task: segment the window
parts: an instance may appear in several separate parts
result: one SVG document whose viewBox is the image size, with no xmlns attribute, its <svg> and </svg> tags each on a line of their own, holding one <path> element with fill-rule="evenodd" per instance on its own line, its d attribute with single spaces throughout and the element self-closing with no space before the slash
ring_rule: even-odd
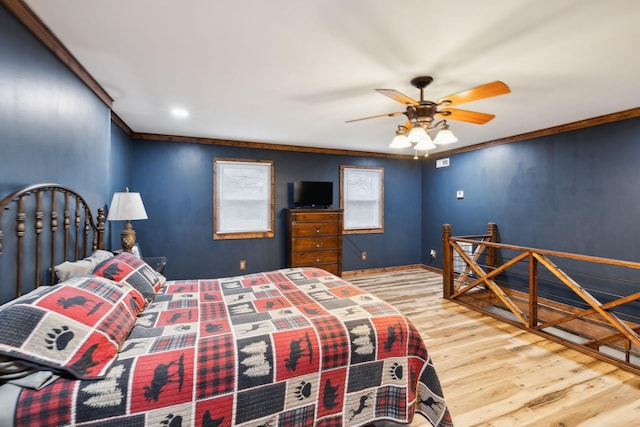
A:
<svg viewBox="0 0 640 427">
<path fill-rule="evenodd" d="M 273 161 L 244 160 L 215 158 L 214 166 L 214 239 L 268 238 L 274 236 L 274 182 Z"/>
<path fill-rule="evenodd" d="M 350 166 L 341 165 L 340 177 L 341 185 L 340 206 L 344 211 L 344 234 L 369 233 L 384 233 L 384 207 L 383 168 Z"/>
</svg>

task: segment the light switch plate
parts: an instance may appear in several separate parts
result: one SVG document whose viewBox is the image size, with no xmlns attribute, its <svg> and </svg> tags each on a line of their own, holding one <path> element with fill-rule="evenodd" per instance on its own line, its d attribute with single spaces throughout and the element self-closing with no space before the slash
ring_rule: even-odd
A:
<svg viewBox="0 0 640 427">
<path fill-rule="evenodd" d="M 458 190 L 456 193 L 456 198 L 459 199 L 463 199 L 464 197 L 464 191 L 462 190 Z"/>
</svg>

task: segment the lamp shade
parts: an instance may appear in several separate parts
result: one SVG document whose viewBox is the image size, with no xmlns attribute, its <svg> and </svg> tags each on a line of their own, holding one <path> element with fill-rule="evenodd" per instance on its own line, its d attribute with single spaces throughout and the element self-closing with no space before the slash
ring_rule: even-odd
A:
<svg viewBox="0 0 640 427">
<path fill-rule="evenodd" d="M 390 148 L 403 148 L 410 147 L 411 145 L 407 138 L 404 134 L 399 134 L 394 137 L 394 138 L 391 144 L 390 143 Z"/>
<path fill-rule="evenodd" d="M 423 139 L 428 136 L 428 135 L 425 129 L 421 126 L 414 126 L 409 132 L 407 136 L 408 141 L 412 143 L 418 143 Z"/>
<path fill-rule="evenodd" d="M 424 137 L 422 137 L 414 147 L 415 150 L 421 150 L 419 151 L 426 150 L 436 148 L 435 144 L 434 144 L 429 135 L 425 132 Z"/>
<path fill-rule="evenodd" d="M 438 132 L 434 141 L 435 144 L 442 145 L 453 143 L 458 141 L 458 140 L 452 132 L 448 128 L 444 128 Z"/>
<path fill-rule="evenodd" d="M 107 220 L 111 221 L 124 220 L 138 220 L 147 219 L 148 217 L 139 193 L 138 192 L 118 192 L 114 193 L 110 206 Z"/>
</svg>

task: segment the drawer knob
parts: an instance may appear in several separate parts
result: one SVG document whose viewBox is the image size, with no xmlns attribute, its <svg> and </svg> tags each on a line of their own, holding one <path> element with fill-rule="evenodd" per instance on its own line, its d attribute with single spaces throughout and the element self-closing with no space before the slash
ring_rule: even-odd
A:
<svg viewBox="0 0 640 427">
<path fill-rule="evenodd" d="M 321 261 L 321 258 L 315 258 L 315 262 L 318 263 L 322 262 Z"/>
<path fill-rule="evenodd" d="M 314 230 L 316 233 L 320 233 L 321 231 L 321 227 L 314 227 Z"/>
<path fill-rule="evenodd" d="M 315 247 L 318 248 L 322 247 L 323 242 L 319 242 L 315 244 Z"/>
</svg>

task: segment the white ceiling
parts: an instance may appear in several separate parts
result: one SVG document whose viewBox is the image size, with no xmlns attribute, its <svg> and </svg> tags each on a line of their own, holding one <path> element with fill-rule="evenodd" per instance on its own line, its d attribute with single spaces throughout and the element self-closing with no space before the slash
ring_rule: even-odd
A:
<svg viewBox="0 0 640 427">
<path fill-rule="evenodd" d="M 462 109 L 496 114 L 496 119 L 482 126 L 451 120 L 450 124 L 460 141 L 447 149 L 480 143 L 638 107 L 640 90 L 640 56 L 634 47 L 640 38 L 640 0 L 461 0 L 455 1 L 407 0 L 25 0 L 31 8 L 113 98 L 113 110 L 135 132 L 393 153 L 388 147 L 397 126 L 406 120 L 405 116 L 386 117 L 345 124 L 346 120 L 404 110 L 402 105 L 374 91 L 378 88 L 395 89 L 417 100 L 420 92 L 408 82 L 417 75 L 432 75 L 435 81 L 425 89 L 425 98 L 433 100 L 499 79 L 511 87 L 512 93 L 461 105 Z M 168 112 L 175 107 L 187 108 L 191 115 L 185 119 L 173 119 Z"/>
</svg>

